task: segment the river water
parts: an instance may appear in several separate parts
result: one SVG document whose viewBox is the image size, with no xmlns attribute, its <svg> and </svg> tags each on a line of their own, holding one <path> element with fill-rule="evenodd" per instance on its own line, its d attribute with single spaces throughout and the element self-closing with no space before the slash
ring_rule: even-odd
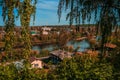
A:
<svg viewBox="0 0 120 80">
<path fill-rule="evenodd" d="M 80 41 L 70 41 L 65 45 L 69 46 L 72 45 L 74 49 L 78 49 L 77 48 L 79 49 L 76 51 L 81 52 L 82 52 L 86 50 L 88 48 L 90 48 L 90 45 L 88 41 L 87 40 L 84 40 Z"/>
<path fill-rule="evenodd" d="M 67 46 L 73 46 L 74 49 L 78 48 L 78 50 L 77 50 L 78 52 L 82 52 L 85 51 L 87 48 L 90 48 L 90 45 L 89 42 L 87 40 L 82 40 L 82 41 L 69 41 L 69 42 L 67 42 L 67 44 L 66 44 Z M 51 45 L 46 45 L 46 46 L 38 46 L 37 44 L 36 46 L 32 46 L 32 50 L 36 50 L 40 52 L 42 49 L 49 50 L 49 51 L 53 51 L 55 48 L 59 48 L 57 44 L 56 45 L 53 45 L 51 44 Z M 79 48 L 78 47 L 79 47 Z"/>
</svg>

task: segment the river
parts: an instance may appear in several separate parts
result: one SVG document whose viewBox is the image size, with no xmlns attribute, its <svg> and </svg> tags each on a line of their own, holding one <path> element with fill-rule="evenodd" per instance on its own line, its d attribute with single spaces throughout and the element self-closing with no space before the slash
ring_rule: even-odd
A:
<svg viewBox="0 0 120 80">
<path fill-rule="evenodd" d="M 76 51 L 81 52 L 82 52 L 86 50 L 88 48 L 90 48 L 90 45 L 88 41 L 87 40 L 84 40 L 80 41 L 71 41 L 67 42 L 67 44 L 65 45 L 70 46 L 72 45 L 74 49 L 78 48 L 78 47 L 80 48 Z M 56 44 L 52 45 L 53 44 L 49 45 L 41 46 L 35 45 L 37 46 L 32 46 L 32 50 L 36 50 L 40 52 L 43 48 L 44 49 L 47 50 L 52 51 L 56 48 L 59 48 L 57 44 L 55 45 Z"/>
</svg>

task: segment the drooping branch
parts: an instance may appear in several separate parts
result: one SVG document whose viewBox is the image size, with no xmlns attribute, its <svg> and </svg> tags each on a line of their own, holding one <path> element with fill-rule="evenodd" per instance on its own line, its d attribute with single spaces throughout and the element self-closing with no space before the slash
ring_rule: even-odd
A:
<svg viewBox="0 0 120 80">
<path fill-rule="evenodd" d="M 2 6 L 2 12 L 3 20 L 5 24 L 5 32 L 6 30 L 5 39 L 5 50 L 8 55 L 12 57 L 13 51 L 14 50 L 13 47 L 15 46 L 14 42 L 15 44 L 14 37 L 14 29 L 16 17 L 20 16 L 20 19 L 22 27 L 22 33 L 23 31 L 22 37 L 24 38 L 23 40 L 25 48 L 24 50 L 28 51 L 24 53 L 30 53 L 31 46 L 29 46 L 30 44 L 29 28 L 28 26 L 29 26 L 31 15 L 33 15 L 35 19 L 35 12 L 37 0 L 1 0 L 0 2 L 0 6 Z M 33 20 L 35 20 L 34 18 Z"/>
<path fill-rule="evenodd" d="M 113 27 L 114 29 L 116 25 L 119 25 L 120 21 L 120 1 L 118 0 L 60 0 L 58 7 L 58 15 L 60 20 L 61 15 L 63 10 L 68 10 L 67 16 L 66 17 L 68 21 L 69 19 L 70 25 L 71 25 L 75 20 L 77 25 L 81 24 L 79 23 L 84 23 L 84 21 L 88 20 L 89 23 L 90 21 L 90 20 L 94 18 L 95 22 L 100 26 L 97 26 L 100 31 L 99 32 L 103 38 L 102 37 L 101 44 L 102 42 L 101 48 L 102 46 L 104 50 L 104 45 L 107 41 L 109 35 L 111 35 Z M 83 21 L 80 21 L 81 20 Z"/>
</svg>

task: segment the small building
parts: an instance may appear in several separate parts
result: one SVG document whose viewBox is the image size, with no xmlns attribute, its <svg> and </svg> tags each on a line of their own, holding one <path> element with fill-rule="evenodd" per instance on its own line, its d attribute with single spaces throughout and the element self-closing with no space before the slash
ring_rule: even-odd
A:
<svg viewBox="0 0 120 80">
<path fill-rule="evenodd" d="M 43 62 L 40 60 L 36 59 L 31 62 L 32 68 L 43 68 Z"/>
<path fill-rule="evenodd" d="M 57 31 L 57 35 L 60 35 L 60 33 L 61 32 Z"/>
<path fill-rule="evenodd" d="M 35 30 L 31 30 L 30 32 L 32 36 L 38 35 L 38 32 Z"/>
<path fill-rule="evenodd" d="M 42 27 L 42 30 L 45 31 L 51 31 L 51 28 L 49 27 Z"/>
<path fill-rule="evenodd" d="M 48 32 L 47 31 L 43 31 L 42 34 L 44 35 L 48 35 Z"/>
<path fill-rule="evenodd" d="M 63 50 L 57 50 L 50 52 L 51 56 L 50 56 L 53 62 L 56 63 L 60 62 L 61 61 L 65 58 L 72 58 L 73 53 L 68 52 Z"/>
</svg>

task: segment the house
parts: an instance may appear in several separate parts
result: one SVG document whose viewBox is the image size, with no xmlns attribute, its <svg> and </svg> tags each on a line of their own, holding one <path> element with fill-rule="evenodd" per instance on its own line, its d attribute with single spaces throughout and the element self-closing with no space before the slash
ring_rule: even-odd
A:
<svg viewBox="0 0 120 80">
<path fill-rule="evenodd" d="M 38 35 L 38 32 L 35 30 L 31 30 L 30 32 L 32 36 Z"/>
<path fill-rule="evenodd" d="M 48 35 L 48 32 L 47 31 L 43 31 L 42 34 L 44 35 Z"/>
<path fill-rule="evenodd" d="M 40 60 L 36 59 L 31 62 L 32 68 L 43 68 L 43 62 Z"/>
<path fill-rule="evenodd" d="M 45 31 L 51 31 L 51 28 L 49 27 L 42 27 L 42 30 Z"/>
<path fill-rule="evenodd" d="M 60 33 L 61 32 L 57 31 L 57 35 L 60 35 Z"/>
<path fill-rule="evenodd" d="M 54 63 L 56 63 L 63 60 L 65 58 L 72 58 L 73 53 L 68 52 L 63 50 L 57 50 L 50 52 L 51 56 L 50 56 L 52 59 Z"/>
</svg>

